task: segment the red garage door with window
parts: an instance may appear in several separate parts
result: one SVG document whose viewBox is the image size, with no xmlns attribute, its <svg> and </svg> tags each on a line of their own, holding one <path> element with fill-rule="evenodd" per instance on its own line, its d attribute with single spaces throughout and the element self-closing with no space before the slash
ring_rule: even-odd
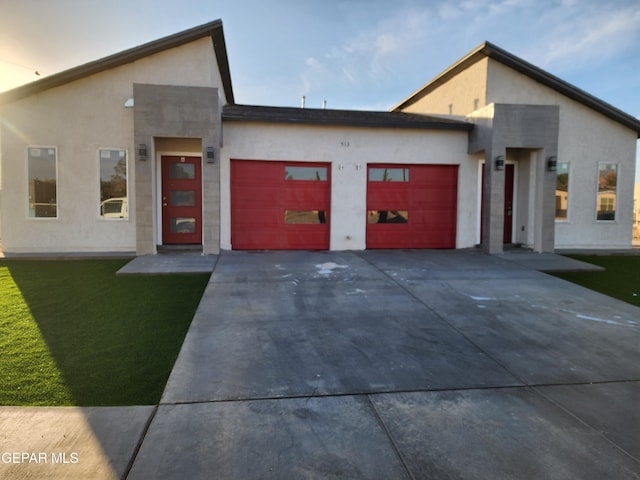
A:
<svg viewBox="0 0 640 480">
<path fill-rule="evenodd" d="M 367 202 L 367 219 L 366 240 L 367 248 L 455 248 L 456 238 L 458 166 L 452 165 L 373 165 L 368 165 Z"/>
<path fill-rule="evenodd" d="M 329 164 L 323 163 L 280 162 L 244 160 L 231 160 L 231 241 L 233 249 L 246 250 L 269 249 L 299 249 L 324 250 L 329 248 L 330 172 Z"/>
</svg>

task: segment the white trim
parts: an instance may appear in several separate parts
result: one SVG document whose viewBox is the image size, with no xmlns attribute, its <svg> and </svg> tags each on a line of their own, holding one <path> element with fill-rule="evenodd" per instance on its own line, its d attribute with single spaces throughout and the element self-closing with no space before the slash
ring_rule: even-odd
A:
<svg viewBox="0 0 640 480">
<path fill-rule="evenodd" d="M 554 214 L 554 220 L 556 224 L 569 224 L 571 215 L 571 202 L 572 194 L 571 196 L 572 188 L 571 184 L 572 180 L 571 168 L 572 170 L 572 163 L 569 161 L 558 161 L 558 164 L 563 163 L 568 165 L 567 170 L 568 178 L 567 189 L 567 199 L 566 218 L 560 219 L 555 218 L 555 211 Z M 557 177 L 558 173 L 556 170 L 556 188 L 557 186 Z M 557 188 L 554 190 L 557 191 Z"/>
<path fill-rule="evenodd" d="M 478 197 L 476 213 L 477 214 L 476 223 L 476 244 L 480 245 L 482 240 L 481 236 L 482 226 L 482 222 L 483 182 L 483 177 L 482 173 L 483 167 L 486 163 L 486 159 L 479 159 L 478 162 L 477 189 L 477 199 Z"/>
<path fill-rule="evenodd" d="M 514 164 L 513 185 L 513 192 L 512 215 L 511 238 L 511 244 L 514 244 L 514 239 L 517 238 L 517 214 L 518 210 L 519 190 L 518 186 L 519 184 L 519 165 L 517 161 L 513 161 L 506 160 L 505 164 Z"/>
<path fill-rule="evenodd" d="M 33 220 L 38 221 L 53 221 L 60 220 L 61 216 L 60 216 L 59 175 L 58 164 L 59 162 L 58 147 L 49 145 L 26 145 L 25 152 L 25 165 L 26 195 L 26 219 L 29 221 Z M 29 172 L 29 156 L 30 158 L 29 149 L 53 149 L 55 152 L 55 159 L 56 203 L 56 217 L 38 217 L 30 215 L 29 203 L 29 185 L 30 181 Z"/>
</svg>

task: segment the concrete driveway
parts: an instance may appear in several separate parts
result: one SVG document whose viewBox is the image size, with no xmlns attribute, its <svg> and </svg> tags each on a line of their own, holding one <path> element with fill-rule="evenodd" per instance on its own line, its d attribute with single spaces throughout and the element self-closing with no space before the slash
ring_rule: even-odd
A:
<svg viewBox="0 0 640 480">
<path fill-rule="evenodd" d="M 640 309 L 565 282 L 500 257 L 460 251 L 371 251 L 363 252 L 226 252 L 220 256 L 166 389 L 127 478 L 165 478 L 366 478 L 485 479 L 514 478 L 567 479 L 640 478 Z"/>
</svg>

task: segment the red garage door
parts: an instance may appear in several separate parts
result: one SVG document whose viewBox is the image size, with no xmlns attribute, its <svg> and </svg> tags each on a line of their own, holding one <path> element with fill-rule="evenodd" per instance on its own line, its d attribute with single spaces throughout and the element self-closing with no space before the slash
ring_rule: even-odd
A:
<svg viewBox="0 0 640 480">
<path fill-rule="evenodd" d="M 330 172 L 329 164 L 238 160 L 231 160 L 231 240 L 233 249 L 247 250 L 266 249 L 302 249 L 323 250 L 329 248 Z"/>
<path fill-rule="evenodd" d="M 368 165 L 367 203 L 367 225 L 366 236 L 367 248 L 455 248 L 456 238 L 457 188 L 458 167 L 454 165 Z"/>
</svg>

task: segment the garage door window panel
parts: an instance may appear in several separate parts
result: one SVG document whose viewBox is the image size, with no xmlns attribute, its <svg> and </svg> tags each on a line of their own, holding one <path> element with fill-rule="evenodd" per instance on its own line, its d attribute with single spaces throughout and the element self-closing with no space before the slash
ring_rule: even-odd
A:
<svg viewBox="0 0 640 480">
<path fill-rule="evenodd" d="M 285 224 L 295 224 L 293 225 L 307 224 L 311 225 L 316 224 L 323 224 L 327 223 L 326 216 L 326 212 L 323 210 L 285 210 Z"/>
<path fill-rule="evenodd" d="M 408 223 L 409 219 L 409 214 L 408 210 L 368 210 L 368 224 L 382 224 L 399 225 Z"/>
<path fill-rule="evenodd" d="M 304 166 L 291 166 L 287 165 L 285 168 L 285 180 L 290 181 L 327 181 L 327 167 L 313 166 L 308 167 Z"/>
<path fill-rule="evenodd" d="M 369 168 L 369 182 L 409 182 L 409 168 Z"/>
</svg>

